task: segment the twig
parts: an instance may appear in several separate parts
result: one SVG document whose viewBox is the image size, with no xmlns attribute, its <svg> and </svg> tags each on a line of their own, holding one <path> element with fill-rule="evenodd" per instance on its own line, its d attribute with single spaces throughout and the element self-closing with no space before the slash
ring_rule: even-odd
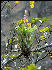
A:
<svg viewBox="0 0 52 70">
<path fill-rule="evenodd" d="M 47 56 L 49 55 L 47 53 L 44 57 L 38 60 L 38 58 L 35 62 L 36 65 L 37 63 L 38 62 L 41 60 L 42 60 Z"/>
<path fill-rule="evenodd" d="M 43 60 L 47 55 L 48 57 L 48 54 L 52 51 L 49 51 L 44 57 L 38 60 L 38 58 L 35 62 L 36 65 L 40 60 Z"/>
<path fill-rule="evenodd" d="M 40 50 L 48 47 L 52 47 L 52 44 L 48 45 L 44 47 L 42 47 L 36 50 L 30 52 L 38 52 L 36 51 L 40 52 Z"/>
</svg>

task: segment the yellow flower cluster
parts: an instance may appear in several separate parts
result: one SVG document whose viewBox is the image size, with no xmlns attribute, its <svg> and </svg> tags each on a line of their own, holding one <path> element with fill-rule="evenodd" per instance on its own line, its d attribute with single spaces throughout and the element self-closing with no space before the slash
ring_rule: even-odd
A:
<svg viewBox="0 0 52 70">
<path fill-rule="evenodd" d="M 28 19 L 23 19 L 23 23 L 24 21 L 28 22 Z"/>
<path fill-rule="evenodd" d="M 26 22 L 28 22 L 28 19 L 26 19 Z"/>
<path fill-rule="evenodd" d="M 41 39 L 45 39 L 45 37 L 43 36 L 38 37 Z"/>
<path fill-rule="evenodd" d="M 30 1 L 30 7 L 33 8 L 34 8 L 34 1 Z"/>
<path fill-rule="evenodd" d="M 21 1 L 16 1 L 16 5 L 17 4 Z"/>
<path fill-rule="evenodd" d="M 28 28 L 31 28 L 31 23 L 27 23 Z"/>
</svg>

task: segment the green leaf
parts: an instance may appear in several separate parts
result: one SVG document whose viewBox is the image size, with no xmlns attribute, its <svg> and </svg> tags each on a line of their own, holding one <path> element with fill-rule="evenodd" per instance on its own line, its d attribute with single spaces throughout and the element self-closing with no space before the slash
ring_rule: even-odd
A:
<svg viewBox="0 0 52 70">
<path fill-rule="evenodd" d="M 28 70 L 37 70 L 37 66 L 36 68 L 35 64 L 31 64 L 28 66 Z"/>
<path fill-rule="evenodd" d="M 25 70 L 25 68 L 22 69 Z"/>
<path fill-rule="evenodd" d="M 8 30 L 11 31 L 13 31 L 13 29 Z"/>
<path fill-rule="evenodd" d="M 36 23 L 34 22 L 41 20 L 41 18 L 35 18 L 31 17 L 32 23 Z"/>
<path fill-rule="evenodd" d="M 20 68 L 20 70 L 23 70 L 23 68 Z"/>
<path fill-rule="evenodd" d="M 37 18 L 31 17 L 32 23 L 36 23 L 34 22 L 41 20 L 43 22 L 50 20 L 50 18 Z"/>
<path fill-rule="evenodd" d="M 12 39 L 10 39 L 9 42 L 10 45 L 12 43 Z"/>
<path fill-rule="evenodd" d="M 21 36 L 22 30 L 18 25 L 16 30 L 19 36 L 20 34 Z"/>
<path fill-rule="evenodd" d="M 52 27 L 52 25 L 51 23 L 49 27 Z"/>
<path fill-rule="evenodd" d="M 15 25 L 17 26 L 23 22 L 22 19 L 18 21 Z"/>
<path fill-rule="evenodd" d="M 6 55 L 4 54 L 0 56 L 3 58 L 6 58 Z"/>
<path fill-rule="evenodd" d="M 33 30 L 33 28 L 29 29 L 29 32 L 32 32 Z"/>
<path fill-rule="evenodd" d="M 36 24 L 33 28 L 33 30 L 36 30 L 37 28 Z"/>
<path fill-rule="evenodd" d="M 41 21 L 44 22 L 50 20 L 50 18 L 42 18 Z"/>
<path fill-rule="evenodd" d="M 10 57 L 13 58 L 19 56 L 16 54 L 11 54 Z"/>
<path fill-rule="evenodd" d="M 13 54 L 11 54 L 10 57 L 13 58 Z"/>
<path fill-rule="evenodd" d="M 37 21 L 41 20 L 41 18 L 35 18 L 35 21 Z"/>
<path fill-rule="evenodd" d="M 46 27 L 45 28 L 40 30 L 40 32 L 47 31 L 49 31 L 49 29 L 50 28 Z"/>
<path fill-rule="evenodd" d="M 49 28 L 47 27 L 43 29 L 45 30 L 43 31 L 49 31 Z"/>
<path fill-rule="evenodd" d="M 37 28 L 36 24 L 33 28 L 28 29 L 28 30 L 30 33 L 35 31 Z"/>
<path fill-rule="evenodd" d="M 40 32 L 43 32 L 44 30 L 45 29 L 41 29 Z"/>
<path fill-rule="evenodd" d="M 37 70 L 37 66 L 36 68 L 35 64 L 32 64 L 28 65 L 28 67 L 22 68 L 19 69 L 21 70 Z"/>
<path fill-rule="evenodd" d="M 32 21 L 34 18 L 35 17 L 31 17 Z"/>
<path fill-rule="evenodd" d="M 41 52 L 37 52 L 37 54 L 41 54 Z"/>
<path fill-rule="evenodd" d="M 32 23 L 35 23 L 35 20 L 32 20 Z"/>
<path fill-rule="evenodd" d="M 18 26 L 18 22 L 14 25 Z"/>
<path fill-rule="evenodd" d="M 33 51 L 35 50 L 34 48 Z"/>
<path fill-rule="evenodd" d="M 41 39 L 45 39 L 45 37 L 43 36 L 38 37 Z"/>
</svg>

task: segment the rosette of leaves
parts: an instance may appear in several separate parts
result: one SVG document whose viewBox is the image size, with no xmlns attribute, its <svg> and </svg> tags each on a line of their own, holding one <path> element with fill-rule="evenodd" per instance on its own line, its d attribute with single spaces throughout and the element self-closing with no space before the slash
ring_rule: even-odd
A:
<svg viewBox="0 0 52 70">
<path fill-rule="evenodd" d="M 22 47 L 21 46 L 21 50 L 24 52 L 28 52 L 26 51 L 32 46 L 29 46 L 33 43 L 34 37 L 34 32 L 37 28 L 36 24 L 33 28 L 27 28 L 23 22 L 22 27 L 21 27 L 18 25 L 16 29 L 18 36 L 18 38 Z"/>
<path fill-rule="evenodd" d="M 21 29 L 18 25 L 17 28 L 17 30 L 16 28 L 18 35 L 19 39 L 22 43 L 22 39 L 23 41 L 26 45 L 31 44 L 32 43 L 34 36 L 34 32 L 37 28 L 36 24 L 33 28 L 28 28 L 23 24 L 22 23 L 22 27 Z M 26 43 L 27 43 L 28 44 L 26 44 Z M 30 42 L 31 42 L 31 43 L 30 43 Z"/>
</svg>

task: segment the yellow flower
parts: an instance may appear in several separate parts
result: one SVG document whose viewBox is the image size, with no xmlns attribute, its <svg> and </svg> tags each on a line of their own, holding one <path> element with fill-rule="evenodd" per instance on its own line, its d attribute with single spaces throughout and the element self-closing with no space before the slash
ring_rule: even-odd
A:
<svg viewBox="0 0 52 70">
<path fill-rule="evenodd" d="M 34 4 L 34 1 L 30 1 L 30 4 Z"/>
<path fill-rule="evenodd" d="M 16 5 L 17 4 L 21 1 L 16 1 Z"/>
<path fill-rule="evenodd" d="M 26 19 L 26 22 L 28 22 L 28 19 Z"/>
<path fill-rule="evenodd" d="M 50 56 L 51 57 L 52 59 L 52 56 Z"/>
<path fill-rule="evenodd" d="M 34 8 L 34 4 L 31 4 L 30 7 L 33 8 Z"/>
<path fill-rule="evenodd" d="M 41 39 L 45 39 L 45 37 L 43 36 L 38 37 Z"/>
<path fill-rule="evenodd" d="M 34 1 L 30 1 L 30 7 L 33 8 L 34 8 Z"/>
<path fill-rule="evenodd" d="M 31 23 L 27 23 L 27 25 L 30 29 L 31 27 Z"/>
</svg>

